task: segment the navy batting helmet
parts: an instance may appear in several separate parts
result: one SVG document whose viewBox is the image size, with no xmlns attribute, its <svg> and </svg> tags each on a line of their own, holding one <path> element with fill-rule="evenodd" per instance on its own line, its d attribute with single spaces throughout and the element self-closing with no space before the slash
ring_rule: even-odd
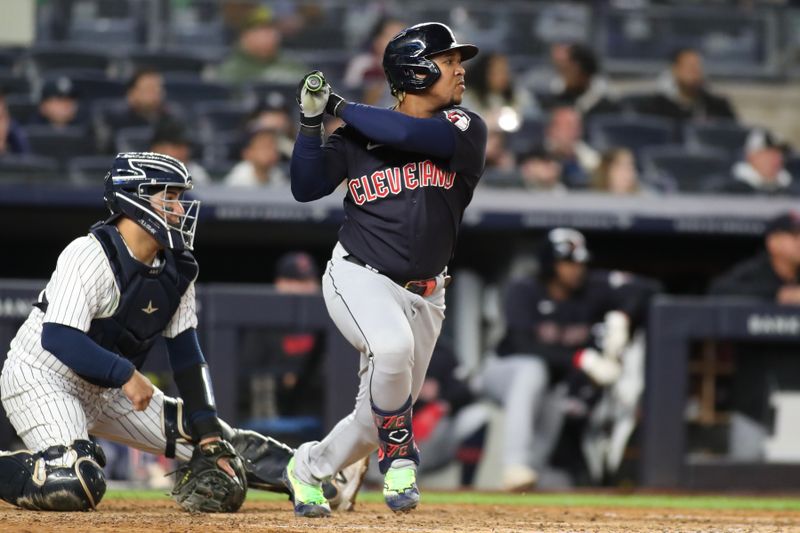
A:
<svg viewBox="0 0 800 533">
<path fill-rule="evenodd" d="M 384 52 L 383 65 L 392 93 L 422 90 L 434 84 L 441 74 L 439 68 L 429 57 L 451 50 L 460 50 L 462 61 L 470 59 L 478 53 L 478 49 L 475 45 L 457 43 L 451 29 L 444 24 L 433 22 L 426 22 L 407 28 L 395 36 L 388 44 Z"/>
<path fill-rule="evenodd" d="M 146 152 L 129 152 L 118 154 L 105 178 L 105 202 L 112 214 L 111 221 L 123 215 L 129 217 L 150 234 L 163 246 L 175 250 L 192 250 L 196 225 L 200 204 L 199 200 L 184 200 L 181 195 L 192 188 L 192 178 L 183 163 L 172 157 L 158 153 Z M 179 192 L 177 198 L 167 198 L 167 191 Z"/>
<path fill-rule="evenodd" d="M 548 280 L 552 278 L 555 272 L 555 262 L 560 261 L 571 261 L 579 263 L 589 262 L 590 254 L 585 242 L 585 236 L 577 230 L 570 228 L 555 228 L 548 233 L 541 246 L 538 253 L 539 269 L 539 277 L 544 280 Z"/>
</svg>

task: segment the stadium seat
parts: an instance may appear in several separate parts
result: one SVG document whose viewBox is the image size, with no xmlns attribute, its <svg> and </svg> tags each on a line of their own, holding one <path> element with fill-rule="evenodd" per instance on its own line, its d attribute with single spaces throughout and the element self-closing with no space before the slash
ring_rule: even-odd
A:
<svg viewBox="0 0 800 533">
<path fill-rule="evenodd" d="M 56 47 L 48 46 L 37 47 L 30 50 L 27 56 L 27 60 L 35 75 L 49 77 L 54 69 L 70 69 L 77 73 L 93 73 L 97 75 L 108 73 L 112 60 L 111 56 L 105 51 L 71 47 L 67 44 Z"/>
<path fill-rule="evenodd" d="M 101 183 L 109 169 L 113 160 L 113 156 L 109 155 L 101 156 L 83 156 L 71 158 L 67 163 L 67 172 L 70 180 L 75 183 L 80 184 L 97 184 Z"/>
<path fill-rule="evenodd" d="M 82 127 L 69 127 L 62 129 L 58 129 L 45 125 L 26 126 L 25 131 L 33 152 L 38 155 L 51 157 L 57 160 L 61 169 L 66 169 L 66 163 L 70 158 L 80 155 L 88 155 L 96 153 L 96 148 L 94 138 L 87 134 L 87 130 Z"/>
<path fill-rule="evenodd" d="M 685 135 L 685 142 L 691 149 L 704 149 L 708 148 L 725 150 L 729 155 L 735 158 L 740 158 L 748 133 L 749 129 L 733 121 L 713 121 L 715 122 L 689 124 L 686 128 Z"/>
<path fill-rule="evenodd" d="M 541 120 L 529 119 L 524 119 L 518 130 L 507 134 L 507 145 L 510 150 L 518 155 L 524 154 L 541 143 L 544 136 L 545 122 Z"/>
<path fill-rule="evenodd" d="M 26 94 L 11 94 L 6 97 L 6 104 L 12 118 L 20 124 L 28 124 L 37 113 L 39 104 Z"/>
<path fill-rule="evenodd" d="M 99 99 L 106 99 L 123 98 L 125 94 L 125 87 L 122 82 L 108 79 L 103 75 L 77 71 L 60 69 L 48 72 L 47 79 L 54 78 L 63 75 L 69 77 L 81 101 L 86 102 L 90 104 Z"/>
<path fill-rule="evenodd" d="M 621 96 L 618 100 L 624 112 L 629 113 L 639 113 L 645 104 L 653 98 L 653 95 L 648 93 L 633 93 Z"/>
<path fill-rule="evenodd" d="M 128 70 L 132 72 L 137 69 L 145 67 L 150 67 L 164 74 L 175 73 L 193 74 L 197 76 L 201 75 L 206 67 L 207 63 L 206 59 L 197 55 L 186 52 L 174 51 L 161 51 L 157 52 L 143 51 L 131 53 L 128 58 L 131 68 Z"/>
<path fill-rule="evenodd" d="M 0 160 L 0 181 L 6 182 L 13 181 L 27 182 L 30 181 L 57 181 L 63 179 L 63 174 L 58 171 L 58 162 L 55 158 L 35 155 L 4 155 Z"/>
<path fill-rule="evenodd" d="M 588 125 L 589 139 L 589 144 L 597 149 L 604 151 L 616 147 L 625 147 L 631 149 L 636 155 L 638 160 L 640 152 L 644 147 L 671 144 L 675 139 L 675 128 L 673 122 L 667 119 L 637 115 L 599 115 L 592 118 Z"/>
<path fill-rule="evenodd" d="M 143 32 L 139 30 L 138 22 L 133 18 L 102 18 L 98 19 L 77 19 L 72 22 L 68 30 L 68 41 L 77 45 L 91 46 L 107 50 L 124 51 L 143 44 Z"/>
<path fill-rule="evenodd" d="M 520 175 L 518 171 L 508 171 L 495 168 L 487 168 L 483 174 L 480 183 L 484 186 L 495 188 L 523 188 L 524 186 Z"/>
<path fill-rule="evenodd" d="M 194 106 L 194 111 L 197 118 L 197 132 L 199 137 L 205 141 L 212 141 L 217 135 L 235 133 L 244 129 L 245 123 L 249 112 L 248 108 L 237 102 L 203 102 Z"/>
<path fill-rule="evenodd" d="M 204 81 L 196 77 L 188 76 L 165 77 L 164 85 L 168 101 L 174 101 L 184 105 L 190 105 L 205 101 L 223 101 L 230 100 L 233 93 L 232 89 L 228 86 L 223 84 Z"/>
<path fill-rule="evenodd" d="M 120 129 L 114 136 L 115 147 L 117 152 L 125 152 L 132 151 L 139 152 L 148 150 L 154 133 L 153 128 L 148 126 L 143 127 L 129 127 Z"/>
<path fill-rule="evenodd" d="M 793 156 L 786 158 L 784 165 L 786 169 L 792 176 L 795 181 L 800 181 L 800 156 L 794 154 Z"/>
<path fill-rule="evenodd" d="M 648 147 L 641 150 L 641 158 L 645 179 L 653 183 L 664 184 L 671 189 L 675 189 L 681 192 L 697 192 L 703 190 L 707 185 L 710 179 L 723 177 L 729 175 L 733 161 L 724 151 L 716 150 L 690 151 L 682 145 Z"/>
<path fill-rule="evenodd" d="M 32 95 L 32 85 L 28 78 L 5 72 L 0 73 L 0 88 L 5 94 L 9 95 L 13 94 L 20 95 Z"/>
</svg>

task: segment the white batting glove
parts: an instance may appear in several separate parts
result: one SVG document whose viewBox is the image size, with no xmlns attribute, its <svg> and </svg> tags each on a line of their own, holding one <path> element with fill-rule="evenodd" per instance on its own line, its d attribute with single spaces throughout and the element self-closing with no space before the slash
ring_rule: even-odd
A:
<svg viewBox="0 0 800 533">
<path fill-rule="evenodd" d="M 578 352 L 575 356 L 573 360 L 574 365 L 581 370 L 597 384 L 604 387 L 612 384 L 618 379 L 621 374 L 622 368 L 618 358 L 613 358 L 605 357 L 595 349 L 587 348 Z"/>
<path fill-rule="evenodd" d="M 627 315 L 620 311 L 609 311 L 605 316 L 605 332 L 602 349 L 604 357 L 616 359 L 617 360 L 621 358 L 622 354 L 630 339 L 630 321 Z"/>
<path fill-rule="evenodd" d="M 312 71 L 304 76 L 298 87 L 297 100 L 300 106 L 304 118 L 310 118 L 319 117 L 323 114 L 330 95 L 330 87 L 323 75 L 320 71 Z"/>
</svg>

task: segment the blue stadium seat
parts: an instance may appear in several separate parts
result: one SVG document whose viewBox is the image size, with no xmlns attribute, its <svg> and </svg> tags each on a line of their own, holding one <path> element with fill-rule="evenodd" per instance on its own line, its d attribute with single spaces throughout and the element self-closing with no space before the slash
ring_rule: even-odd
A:
<svg viewBox="0 0 800 533">
<path fill-rule="evenodd" d="M 201 75 L 206 67 L 207 63 L 207 59 L 191 53 L 172 50 L 174 51 L 160 51 L 156 52 L 146 51 L 142 51 L 131 53 L 128 57 L 131 67 L 131 71 L 144 67 L 149 67 L 166 74 L 173 73 L 178 73 L 193 74 L 197 76 Z"/>
<path fill-rule="evenodd" d="M 204 81 L 196 77 L 188 76 L 174 76 L 172 77 L 166 76 L 164 84 L 168 101 L 174 101 L 184 105 L 190 105 L 205 101 L 223 101 L 230 100 L 233 94 L 233 90 L 228 86 L 223 84 Z"/>
<path fill-rule="evenodd" d="M 69 77 L 81 101 L 90 105 L 94 102 L 101 99 L 120 99 L 124 97 L 125 93 L 125 85 L 120 81 L 108 79 L 103 75 L 77 71 L 58 69 L 60 70 L 48 72 L 47 79 L 54 78 L 63 75 Z"/>
<path fill-rule="evenodd" d="M 113 156 L 109 155 L 95 155 L 93 156 L 82 156 L 70 158 L 67 164 L 67 174 L 72 182 L 80 184 L 101 184 L 113 160 Z"/>
<path fill-rule="evenodd" d="M 518 155 L 524 154 L 542 142 L 546 125 L 544 120 L 528 119 L 524 119 L 518 130 L 507 134 L 507 145 L 510 150 Z"/>
<path fill-rule="evenodd" d="M 674 142 L 676 137 L 674 123 L 670 120 L 661 118 L 638 115 L 599 115 L 591 118 L 588 125 L 589 145 L 604 151 L 616 147 L 625 147 L 631 149 L 636 155 L 638 160 L 640 152 L 645 147 L 669 144 Z"/>
<path fill-rule="evenodd" d="M 641 152 L 641 160 L 646 181 L 665 185 L 671 189 L 675 189 L 681 192 L 698 192 L 703 190 L 711 179 L 719 178 L 730 175 L 731 168 L 733 161 L 725 151 L 715 150 L 692 151 L 681 145 L 657 146 L 644 148 Z"/>
<path fill-rule="evenodd" d="M 5 182 L 12 181 L 28 182 L 31 181 L 58 181 L 63 179 L 63 174 L 58 171 L 59 162 L 56 159 L 49 157 L 34 155 L 4 155 L 0 160 L 0 180 Z"/>
<path fill-rule="evenodd" d="M 61 169 L 66 169 L 67 162 L 70 158 L 81 155 L 88 155 L 96 153 L 96 149 L 94 138 L 87 134 L 87 130 L 82 127 L 69 127 L 61 129 L 56 129 L 47 125 L 26 126 L 25 131 L 33 152 L 38 155 L 51 157 L 57 160 Z"/>
<path fill-rule="evenodd" d="M 6 104 L 12 118 L 20 124 L 26 124 L 30 122 L 37 113 L 39 104 L 26 94 L 11 94 L 6 97 Z"/>
<path fill-rule="evenodd" d="M 732 157 L 737 158 L 741 156 L 745 142 L 750 130 L 734 121 L 715 121 L 704 123 L 695 123 L 687 125 L 685 132 L 685 143 L 692 149 L 723 149 Z"/>
<path fill-rule="evenodd" d="M 98 49 L 89 50 L 68 45 L 62 45 L 56 46 L 49 45 L 35 47 L 28 52 L 26 59 L 35 74 L 39 76 L 50 76 L 53 70 L 69 69 L 76 73 L 93 73 L 97 75 L 107 73 L 112 63 L 112 58 L 107 51 Z"/>
<path fill-rule="evenodd" d="M 72 22 L 68 30 L 68 38 L 69 42 L 79 45 L 97 47 L 98 49 L 122 51 L 144 44 L 144 34 L 135 18 L 103 18 L 101 19 L 77 19 Z"/>
<path fill-rule="evenodd" d="M 150 146 L 151 140 L 153 136 L 153 127 L 129 127 L 120 129 L 115 135 L 114 139 L 115 147 L 117 152 L 139 151 L 147 151 Z"/>
<path fill-rule="evenodd" d="M 28 78 L 5 72 L 0 74 L 0 88 L 2 92 L 8 95 L 14 94 L 17 95 L 24 95 L 28 96 L 32 95 L 32 84 Z"/>
<path fill-rule="evenodd" d="M 194 106 L 194 112 L 197 117 L 197 131 L 199 138 L 207 141 L 211 141 L 218 135 L 222 135 L 234 133 L 244 130 L 246 119 L 249 113 L 249 109 L 240 103 L 236 102 L 203 102 Z"/>
</svg>

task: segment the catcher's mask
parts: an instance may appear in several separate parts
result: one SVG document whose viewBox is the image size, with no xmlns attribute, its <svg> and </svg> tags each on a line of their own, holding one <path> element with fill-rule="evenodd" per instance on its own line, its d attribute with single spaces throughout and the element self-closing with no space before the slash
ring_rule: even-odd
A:
<svg viewBox="0 0 800 533">
<path fill-rule="evenodd" d="M 183 163 L 170 156 L 149 152 L 129 152 L 118 154 L 105 178 L 105 202 L 112 215 L 109 221 L 123 215 L 128 216 L 155 238 L 162 246 L 175 250 L 192 250 L 200 204 L 199 200 L 183 199 L 184 194 L 194 187 L 191 176 Z"/>
</svg>

